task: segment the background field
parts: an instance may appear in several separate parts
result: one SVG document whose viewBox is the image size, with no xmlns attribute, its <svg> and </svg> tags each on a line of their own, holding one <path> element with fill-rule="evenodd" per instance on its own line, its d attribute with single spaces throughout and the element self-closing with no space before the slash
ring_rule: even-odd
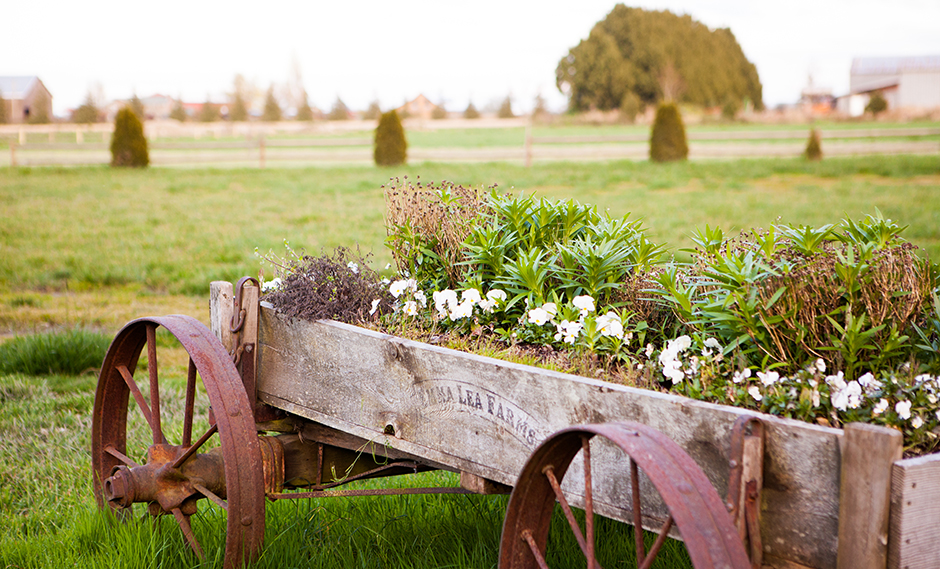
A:
<svg viewBox="0 0 940 569">
<path fill-rule="evenodd" d="M 878 210 L 910 228 L 903 234 L 933 259 L 940 259 L 940 158 L 931 155 L 832 159 L 810 164 L 798 159 L 742 160 L 655 165 L 645 162 L 537 163 L 531 169 L 508 163 L 455 164 L 419 163 L 396 169 L 353 167 L 277 169 L 160 169 L 117 171 L 103 167 L 0 169 L 0 333 L 11 335 L 64 327 L 87 327 L 111 335 L 128 320 L 150 314 L 184 313 L 208 321 L 208 282 L 257 274 L 260 266 L 254 250 L 282 252 L 284 239 L 310 252 L 358 244 L 380 270 L 391 258 L 384 248 L 382 185 L 392 176 L 484 186 L 593 203 L 616 214 L 643 218 L 651 239 L 666 243 L 680 257 L 694 228 L 719 225 L 728 233 L 778 222 L 817 225 L 839 222 L 845 214 L 857 219 Z M 30 377 L 0 374 L 0 567 L 187 567 L 193 563 L 176 531 L 151 532 L 145 523 L 121 528 L 94 514 L 88 454 L 94 375 Z M 487 497 L 414 498 L 281 504 L 269 516 L 268 550 L 260 567 L 493 566 L 505 499 Z M 618 525 L 609 529 L 629 543 L 629 533 Z M 453 483 L 449 477 L 437 478 L 430 483 Z M 181 358 L 170 350 L 168 361 Z"/>
</svg>

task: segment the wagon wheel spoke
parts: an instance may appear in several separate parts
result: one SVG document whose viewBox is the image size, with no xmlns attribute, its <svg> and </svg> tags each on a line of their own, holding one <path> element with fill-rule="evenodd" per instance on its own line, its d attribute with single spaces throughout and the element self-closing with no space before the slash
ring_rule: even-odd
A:
<svg viewBox="0 0 940 569">
<path fill-rule="evenodd" d="M 542 553 L 529 530 L 524 530 L 521 535 L 528 545 L 530 550 L 540 569 L 550 569 Z"/>
<path fill-rule="evenodd" d="M 161 424 L 159 386 L 157 357 L 156 348 L 156 324 L 151 324 L 146 327 L 147 352 L 150 395 L 151 422 L 150 423 L 153 436 L 153 444 L 165 444 L 166 440 L 163 434 Z"/>
<path fill-rule="evenodd" d="M 214 434 L 218 432 L 218 427 L 216 423 L 210 427 L 200 438 L 197 442 L 189 447 L 173 464 L 172 468 L 179 468 L 183 464 L 193 455 L 197 452 L 199 448 L 205 444 Z"/>
<path fill-rule="evenodd" d="M 192 431 L 194 416 L 194 405 L 196 385 L 197 371 L 192 358 L 190 358 L 188 367 L 187 382 L 184 411 L 183 428 L 181 446 L 190 446 L 192 442 Z"/>
<path fill-rule="evenodd" d="M 582 454 L 584 466 L 584 478 L 585 488 L 584 492 L 585 500 L 585 526 L 587 550 L 585 554 L 587 561 L 587 569 L 592 569 L 599 568 L 595 558 L 594 527 L 593 494 L 593 485 L 591 469 L 590 436 L 581 436 L 582 448 Z"/>
<path fill-rule="evenodd" d="M 190 521 L 190 516 L 184 515 L 179 508 L 174 508 L 172 512 L 184 535 L 189 545 L 200 560 L 204 559 L 204 554 L 202 549 L 194 534 Z"/>
<path fill-rule="evenodd" d="M 118 450 L 112 445 L 108 445 L 104 450 L 109 454 L 122 462 L 126 465 L 130 467 L 135 467 L 140 465 Z"/>
<path fill-rule="evenodd" d="M 193 488 L 202 494 L 211 501 L 223 509 L 227 511 L 228 509 L 228 503 L 210 490 L 198 483 L 193 483 Z"/>
<path fill-rule="evenodd" d="M 638 565 L 639 569 L 647 569 L 651 566 L 657 555 L 660 549 L 665 542 L 674 523 L 674 518 L 670 515 L 662 526 L 658 535 L 654 543 L 650 549 L 644 561 Z"/>
<path fill-rule="evenodd" d="M 549 465 L 543 471 L 558 501 L 571 528 L 573 534 L 582 552 L 587 556 L 588 552 L 587 546 L 579 524 L 575 518 L 570 506 L 562 491 L 559 483 L 555 475 L 553 466 Z"/>
</svg>

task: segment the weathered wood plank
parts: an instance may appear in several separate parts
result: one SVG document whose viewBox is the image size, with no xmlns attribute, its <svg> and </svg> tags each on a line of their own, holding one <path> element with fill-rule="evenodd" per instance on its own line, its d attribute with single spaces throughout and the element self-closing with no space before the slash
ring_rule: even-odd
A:
<svg viewBox="0 0 940 569">
<path fill-rule="evenodd" d="M 532 450 L 551 433 L 571 425 L 626 420 L 644 423 L 667 434 L 689 453 L 703 469 L 721 496 L 727 495 L 730 428 L 736 419 L 747 411 L 530 367 L 405 340 L 340 323 L 292 321 L 263 304 L 260 328 L 259 397 L 268 404 L 325 425 L 484 478 L 512 486 Z M 768 562 L 776 559 L 818 568 L 835 568 L 839 505 L 839 430 L 763 415 L 766 432 L 764 471 L 762 540 Z M 632 517 L 627 463 L 603 445 L 593 450 L 595 476 L 600 482 L 594 493 L 595 509 L 600 514 L 628 522 Z M 583 477 L 577 459 L 565 481 L 565 488 L 577 505 Z M 641 484 L 648 527 L 655 527 L 665 511 L 646 505 L 652 491 L 645 480 Z"/>
<path fill-rule="evenodd" d="M 221 342 L 227 351 L 231 351 L 232 347 L 231 319 L 233 311 L 233 284 L 225 281 L 212 281 L 210 285 L 210 329 Z"/>
<path fill-rule="evenodd" d="M 903 435 L 898 430 L 861 423 L 851 423 L 845 426 L 842 443 L 841 488 L 838 542 L 838 569 L 885 569 L 887 556 L 892 464 L 902 456 Z"/>
<path fill-rule="evenodd" d="M 940 500 L 940 453 L 899 461 L 894 464 L 892 480 L 890 534 L 888 553 L 888 569 L 935 569 L 940 567 Z"/>
</svg>

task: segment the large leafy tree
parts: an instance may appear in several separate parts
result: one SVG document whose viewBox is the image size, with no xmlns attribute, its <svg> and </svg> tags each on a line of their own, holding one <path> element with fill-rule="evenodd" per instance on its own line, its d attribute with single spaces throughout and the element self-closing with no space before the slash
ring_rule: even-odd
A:
<svg viewBox="0 0 940 569">
<path fill-rule="evenodd" d="M 678 16 L 668 11 L 649 11 L 618 4 L 604 19 L 596 24 L 587 38 L 571 49 L 556 67 L 556 85 L 569 96 L 569 108 L 574 111 L 618 108 L 628 92 L 633 92 L 645 104 L 655 103 L 672 95 L 682 102 L 704 105 L 721 105 L 729 100 L 748 101 L 762 108 L 762 88 L 755 66 L 747 60 L 730 29 L 712 30 L 688 16 Z M 665 93 L 676 86 L 677 79 L 682 87 L 679 93 Z"/>
</svg>

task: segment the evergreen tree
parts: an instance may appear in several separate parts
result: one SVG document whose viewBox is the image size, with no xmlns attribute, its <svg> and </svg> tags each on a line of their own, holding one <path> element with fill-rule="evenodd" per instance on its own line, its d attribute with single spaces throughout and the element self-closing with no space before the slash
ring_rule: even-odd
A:
<svg viewBox="0 0 940 569">
<path fill-rule="evenodd" d="M 403 127 L 397 113 L 394 109 L 382 114 L 375 132 L 374 159 L 376 164 L 380 166 L 392 166 L 404 164 L 406 160 L 407 144 Z"/>
<path fill-rule="evenodd" d="M 638 114 L 640 113 L 642 104 L 635 92 L 631 91 L 627 91 L 624 96 L 620 104 L 620 116 L 622 120 L 628 123 L 634 123 Z"/>
<path fill-rule="evenodd" d="M 762 88 L 755 66 L 748 61 L 731 31 L 725 28 L 712 30 L 688 16 L 678 16 L 668 11 L 649 11 L 617 4 L 604 19 L 596 24 L 587 38 L 571 49 L 556 67 L 556 86 L 569 97 L 569 110 L 615 109 L 622 101 L 626 91 L 634 91 L 644 104 L 652 104 L 665 98 L 660 80 L 667 65 L 672 61 L 685 86 L 679 101 L 705 106 L 720 105 L 729 98 L 753 100 L 758 109 L 762 108 Z"/>
<path fill-rule="evenodd" d="M 545 100 L 540 92 L 535 98 L 533 107 L 532 116 L 537 118 L 546 115 L 550 114 L 546 106 Z"/>
<path fill-rule="evenodd" d="M 274 95 L 274 86 L 272 85 L 267 92 L 262 117 L 262 121 L 267 122 L 276 122 L 282 120 L 282 111 Z"/>
<path fill-rule="evenodd" d="M 129 105 L 131 108 L 142 122 L 146 120 L 145 108 L 140 98 L 135 93 L 132 98 L 129 102 Z"/>
<path fill-rule="evenodd" d="M 652 130 L 650 144 L 650 159 L 655 162 L 662 162 L 684 160 L 688 158 L 688 147 L 684 125 L 678 108 L 675 103 L 662 103 L 658 108 Z"/>
<path fill-rule="evenodd" d="M 86 96 L 85 101 L 72 113 L 72 122 L 79 124 L 89 124 L 99 122 L 99 111 L 95 103 L 90 91 Z"/>
<path fill-rule="evenodd" d="M 9 119 L 7 111 L 6 102 L 3 97 L 0 91 L 0 124 L 5 124 L 9 122 Z"/>
<path fill-rule="evenodd" d="M 180 122 L 185 122 L 188 118 L 187 114 L 184 107 L 181 99 L 177 99 L 174 104 L 173 108 L 170 113 L 169 118 L 176 120 Z"/>
<path fill-rule="evenodd" d="M 28 124 L 47 124 L 51 122 L 50 111 L 51 103 L 44 92 L 40 92 L 29 109 Z"/>
<path fill-rule="evenodd" d="M 431 114 L 431 118 L 435 120 L 439 120 L 447 118 L 447 112 L 443 104 L 439 105 L 436 105 L 433 109 Z"/>
<path fill-rule="evenodd" d="M 229 121 L 242 122 L 249 120 L 249 114 L 246 102 L 241 92 L 236 91 L 231 100 L 229 106 Z"/>
<path fill-rule="evenodd" d="M 821 160 L 823 156 L 822 153 L 819 133 L 816 129 L 812 129 L 809 137 L 808 142 L 803 154 L 804 158 L 811 161 L 817 161 Z"/>
<path fill-rule="evenodd" d="M 308 102 L 308 97 L 305 90 L 301 90 L 300 104 L 298 107 L 295 119 L 298 121 L 304 121 L 306 122 L 313 121 L 314 117 L 313 111 Z"/>
<path fill-rule="evenodd" d="M 872 115 L 877 117 L 877 115 L 887 110 L 888 104 L 881 91 L 881 90 L 872 92 L 869 98 L 869 101 L 864 110 L 871 113 Z"/>
<path fill-rule="evenodd" d="M 474 103 L 470 102 L 467 108 L 464 112 L 464 119 L 476 119 L 480 118 L 480 114 L 473 104 Z"/>
<path fill-rule="evenodd" d="M 338 96 L 331 110 L 327 117 L 330 120 L 348 120 L 350 114 L 348 108 Z"/>
<path fill-rule="evenodd" d="M 380 105 L 378 100 L 372 101 L 367 109 L 361 116 L 363 120 L 375 120 L 379 119 L 382 113 L 381 110 Z"/>
<path fill-rule="evenodd" d="M 218 107 L 210 102 L 212 101 L 207 97 L 205 103 L 203 104 L 198 117 L 200 122 L 214 122 L 219 120 L 220 114 Z"/>
<path fill-rule="evenodd" d="M 508 95 L 502 103 L 498 111 L 498 118 L 514 118 L 514 114 L 512 110 L 511 103 L 511 99 Z"/>
<path fill-rule="evenodd" d="M 149 165 L 149 155 L 147 141 L 144 135 L 142 123 L 130 106 L 126 106 L 118 112 L 115 121 L 115 125 L 110 147 L 112 158 L 111 167 L 145 167 Z"/>
</svg>

